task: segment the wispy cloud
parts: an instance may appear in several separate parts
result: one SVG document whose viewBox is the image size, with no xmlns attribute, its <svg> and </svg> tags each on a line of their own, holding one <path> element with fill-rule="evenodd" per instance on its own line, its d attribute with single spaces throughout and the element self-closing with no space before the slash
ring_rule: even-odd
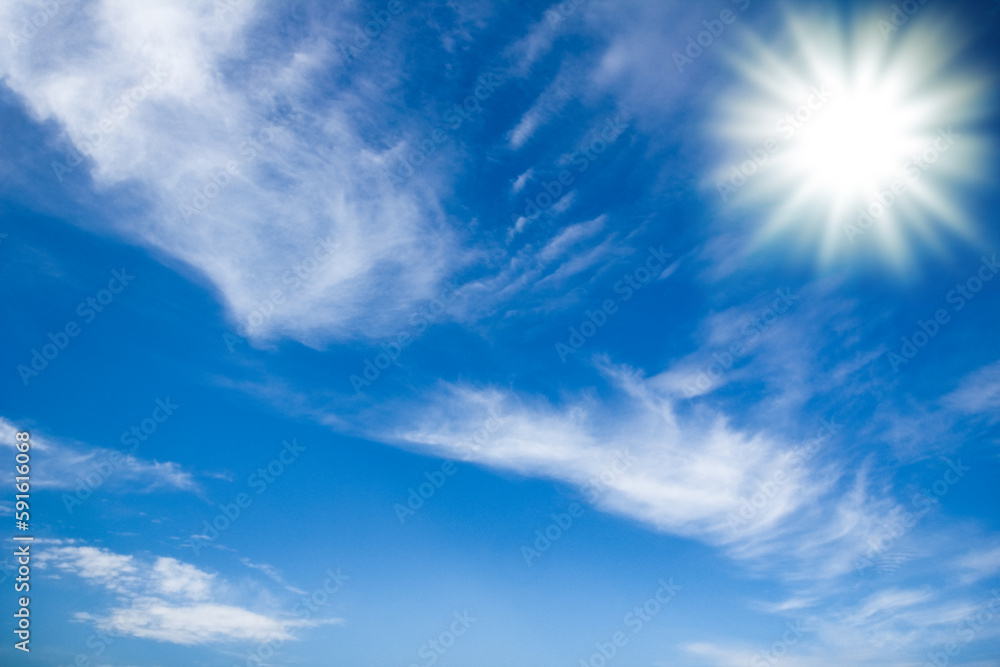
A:
<svg viewBox="0 0 1000 667">
<path fill-rule="evenodd" d="M 307 592 L 288 583 L 277 568 L 271 565 L 264 563 L 257 563 L 252 561 L 248 558 L 244 557 L 239 560 L 246 566 L 264 573 L 269 578 L 291 592 L 301 595 L 307 595 Z"/>
<path fill-rule="evenodd" d="M 945 406 L 962 413 L 987 415 L 992 422 L 1000 418 L 1000 360 L 981 368 L 965 377 L 956 389 L 942 399 Z"/>
<path fill-rule="evenodd" d="M 3 78 L 39 120 L 53 121 L 64 129 L 67 148 L 86 152 L 91 175 L 100 187 L 138 182 L 153 204 L 149 213 L 115 221 L 120 234 L 188 264 L 214 283 L 234 322 L 246 322 L 279 289 L 283 295 L 277 312 L 251 333 L 257 339 L 287 336 L 314 343 L 361 334 L 374 335 L 392 326 L 410 304 L 433 295 L 453 256 L 453 236 L 434 201 L 416 191 L 392 188 L 385 177 L 399 147 L 374 147 L 363 140 L 357 124 L 378 99 L 361 99 L 356 90 L 330 102 L 314 103 L 312 81 L 330 66 L 342 67 L 327 41 L 316 39 L 294 46 L 289 57 L 255 62 L 252 81 L 229 79 L 224 64 L 245 57 L 251 45 L 244 40 L 260 14 L 258 4 L 244 1 L 223 12 L 213 0 L 180 4 L 159 0 L 140 5 L 112 0 L 102 0 L 67 9 L 73 16 L 50 27 L 46 35 L 0 58 Z M 87 140 L 113 110 L 117 97 L 133 88 L 156 66 L 165 74 L 98 143 Z M 333 258 L 321 264 L 294 290 L 290 274 L 324 239 L 334 246 Z M 4 35 L 34 5 L 15 1 L 0 16 L 0 30 Z"/>
<path fill-rule="evenodd" d="M 662 530 L 701 538 L 717 544 L 736 544 L 745 540 L 759 540 L 829 490 L 829 479 L 818 475 L 812 465 L 795 465 L 796 448 L 769 435 L 742 432 L 727 425 L 723 416 L 706 414 L 693 419 L 678 417 L 672 399 L 658 391 L 649 380 L 630 368 L 599 360 L 600 368 L 618 392 L 613 400 L 603 401 L 581 396 L 556 406 L 543 399 L 491 387 L 444 385 L 426 406 L 396 413 L 406 415 L 397 431 L 379 435 L 444 456 L 457 458 L 480 416 L 492 408 L 504 416 L 504 428 L 476 453 L 473 460 L 485 465 L 566 482 L 582 487 L 602 473 L 616 450 L 628 450 L 637 463 L 617 480 L 599 500 L 602 509 L 636 518 Z M 775 487 L 765 506 L 754 510 L 754 521 L 740 534 L 734 532 L 731 517 L 738 516 L 743 501 L 759 493 L 766 482 Z M 776 471 L 785 471 L 780 486 L 770 482 Z"/>
<path fill-rule="evenodd" d="M 74 613 L 75 620 L 91 623 L 104 631 L 185 645 L 241 641 L 267 641 L 279 636 L 283 641 L 296 639 L 295 631 L 320 625 L 341 623 L 341 619 L 334 618 L 306 620 L 275 614 L 273 610 L 253 609 L 238 604 L 239 594 L 216 575 L 169 557 L 144 558 L 116 553 L 104 548 L 85 546 L 44 547 L 36 557 L 37 566 L 43 571 L 75 574 L 89 583 L 117 595 L 116 604 L 103 612 L 81 611 Z"/>
<path fill-rule="evenodd" d="M 74 491 L 70 505 L 79 504 L 98 488 L 120 492 L 145 492 L 162 489 L 197 493 L 201 490 L 193 475 L 174 462 L 151 461 L 134 456 L 126 451 L 101 447 L 89 447 L 81 443 L 70 443 L 44 435 L 32 434 L 32 443 L 37 461 L 32 477 L 32 485 L 39 489 Z M 17 429 L 12 422 L 0 415 L 0 442 L 12 447 Z"/>
</svg>

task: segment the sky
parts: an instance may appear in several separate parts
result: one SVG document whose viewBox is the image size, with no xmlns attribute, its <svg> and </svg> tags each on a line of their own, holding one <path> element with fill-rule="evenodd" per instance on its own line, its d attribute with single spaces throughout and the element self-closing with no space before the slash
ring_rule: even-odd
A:
<svg viewBox="0 0 1000 667">
<path fill-rule="evenodd" d="M 10 0 L 0 5 L 0 271 L 4 287 L 0 421 L 3 665 L 114 667 L 285 665 L 771 667 L 1000 665 L 1000 300 L 997 172 L 999 5 L 988 0 L 788 3 L 742 0 L 687 3 L 649 0 L 284 2 L 245 0 Z M 30 653 L 16 648 L 16 547 L 30 534 Z M 30 432 L 30 532 L 15 528 L 15 462 L 17 433 Z"/>
</svg>

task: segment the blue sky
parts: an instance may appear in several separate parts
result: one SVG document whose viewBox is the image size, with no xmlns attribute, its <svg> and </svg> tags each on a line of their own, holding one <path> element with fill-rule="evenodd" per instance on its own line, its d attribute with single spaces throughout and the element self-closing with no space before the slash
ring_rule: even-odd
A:
<svg viewBox="0 0 1000 667">
<path fill-rule="evenodd" d="M 1000 394 L 1000 238 L 995 230 L 997 8 L 994 2 L 818 3 L 520 2 L 10 1 L 0 11 L 0 255 L 6 302 L 0 448 L 10 460 L 0 514 L 14 531 L 14 432 L 32 435 L 32 653 L 15 650 L 10 629 L 0 649 L 4 664 L 122 667 L 170 665 L 626 665 L 714 667 L 1000 665 L 1000 516 L 997 495 Z M 4 609 L 14 610 L 12 540 L 0 560 Z"/>
</svg>

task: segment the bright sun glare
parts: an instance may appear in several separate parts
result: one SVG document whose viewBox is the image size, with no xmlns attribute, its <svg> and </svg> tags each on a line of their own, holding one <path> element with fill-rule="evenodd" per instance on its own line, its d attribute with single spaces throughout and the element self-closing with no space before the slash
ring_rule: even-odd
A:
<svg viewBox="0 0 1000 667">
<path fill-rule="evenodd" d="M 803 128 L 800 136 L 791 148 L 794 153 L 792 159 L 800 165 L 802 173 L 815 181 L 817 186 L 835 194 L 839 198 L 864 195 L 873 183 L 882 183 L 891 178 L 898 166 L 905 161 L 911 142 L 908 135 L 910 130 L 894 120 L 901 116 L 897 102 L 871 91 L 844 93 L 830 102 L 831 106 L 812 123 Z"/>
<path fill-rule="evenodd" d="M 912 22 L 888 37 L 879 34 L 876 17 L 857 22 L 851 29 L 839 27 L 836 21 L 787 17 L 790 40 L 784 47 L 769 46 L 751 37 L 748 49 L 734 61 L 746 83 L 723 99 L 719 130 L 729 152 L 711 182 L 724 203 L 748 206 L 763 217 L 761 231 L 763 238 L 794 230 L 819 239 L 819 255 L 827 262 L 840 252 L 864 243 L 879 243 L 889 259 L 902 266 L 907 258 L 909 237 L 916 234 L 932 245 L 939 245 L 941 226 L 971 240 L 974 230 L 955 201 L 958 186 L 981 177 L 977 170 L 983 142 L 962 129 L 978 116 L 984 86 L 980 79 L 956 71 L 954 64 L 961 40 L 940 21 Z"/>
</svg>

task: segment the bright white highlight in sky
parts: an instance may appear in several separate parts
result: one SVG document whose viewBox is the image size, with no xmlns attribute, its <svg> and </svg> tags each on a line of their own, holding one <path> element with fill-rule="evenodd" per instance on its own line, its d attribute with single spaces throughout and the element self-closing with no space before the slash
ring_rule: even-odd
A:
<svg viewBox="0 0 1000 667">
<path fill-rule="evenodd" d="M 761 223 L 761 238 L 793 232 L 806 238 L 806 246 L 827 262 L 843 250 L 874 243 L 899 267 L 908 263 L 910 236 L 916 235 L 932 246 L 940 247 L 942 225 L 961 237 L 972 238 L 974 230 L 961 211 L 957 187 L 982 176 L 977 167 L 984 144 L 965 127 L 980 114 L 985 87 L 980 79 L 951 67 L 962 41 L 938 20 L 911 21 L 903 32 L 884 39 L 872 19 L 859 21 L 852 29 L 825 21 L 788 17 L 790 39 L 784 43 L 763 43 L 752 36 L 735 61 L 746 82 L 719 102 L 723 119 L 717 129 L 729 151 L 711 180 L 723 202 L 751 206 Z"/>
<path fill-rule="evenodd" d="M 790 150 L 791 161 L 798 164 L 801 177 L 812 181 L 815 187 L 833 195 L 838 199 L 852 199 L 869 194 L 874 186 L 879 187 L 891 180 L 905 162 L 907 154 L 917 147 L 915 128 L 907 127 L 902 102 L 876 90 L 868 90 L 839 95 L 830 101 L 830 108 L 821 111 L 815 121 L 805 125 Z"/>
</svg>

